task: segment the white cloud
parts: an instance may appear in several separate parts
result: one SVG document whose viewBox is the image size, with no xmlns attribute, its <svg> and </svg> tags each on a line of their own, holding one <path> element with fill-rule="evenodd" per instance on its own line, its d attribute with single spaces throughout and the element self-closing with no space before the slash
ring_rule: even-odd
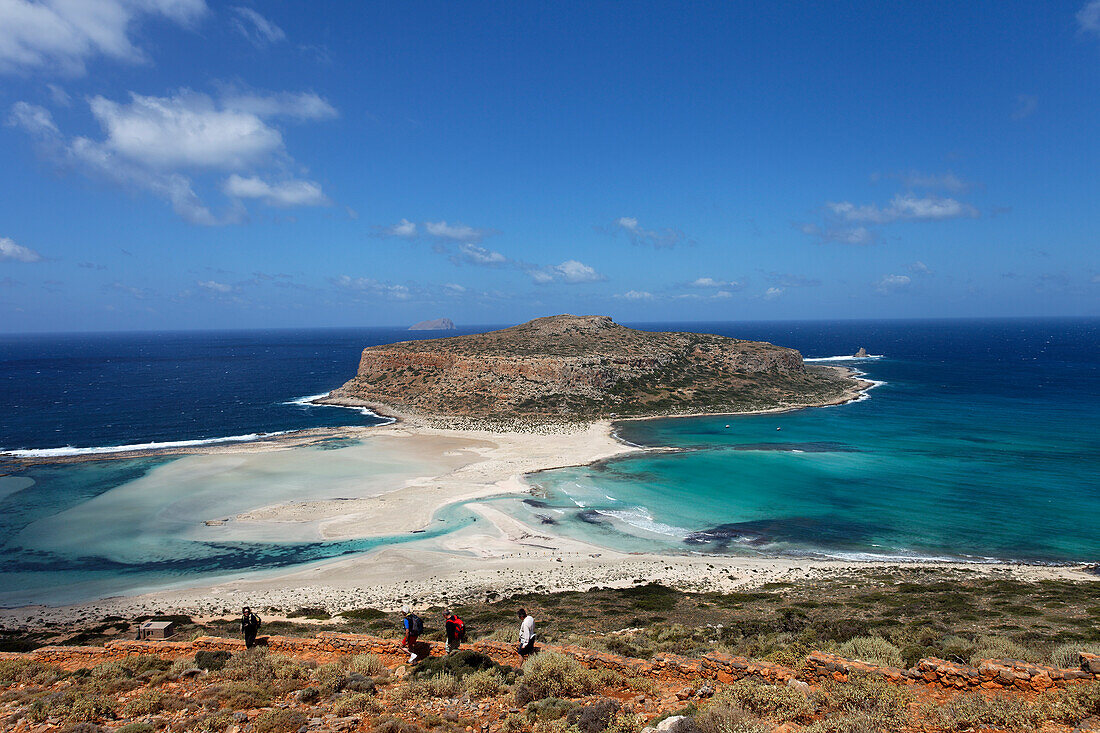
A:
<svg viewBox="0 0 1100 733">
<path fill-rule="evenodd" d="M 418 233 L 417 228 L 417 224 L 408 220 L 403 218 L 399 223 L 386 227 L 379 228 L 378 232 L 380 236 L 405 238 L 406 239 L 415 239 Z"/>
<path fill-rule="evenodd" d="M 888 293 L 903 289 L 907 287 L 911 284 L 911 277 L 904 275 L 889 274 L 883 276 L 876 284 L 876 290 L 881 293 Z"/>
<path fill-rule="evenodd" d="M 447 283 L 443 286 L 445 291 L 449 294 L 455 295 L 459 295 L 465 293 L 467 289 L 463 286 L 459 284 L 455 283 Z"/>
<path fill-rule="evenodd" d="M 875 233 L 863 226 L 849 227 L 831 227 L 823 228 L 811 222 L 798 226 L 803 233 L 817 237 L 823 241 L 859 246 L 873 245 L 877 240 Z"/>
<path fill-rule="evenodd" d="M 462 259 L 471 263 L 479 265 L 500 265 L 509 262 L 508 258 L 499 252 L 487 249 L 478 245 L 467 243 L 463 243 L 459 248 L 459 252 Z"/>
<path fill-rule="evenodd" d="M 929 275 L 933 274 L 931 269 L 926 264 L 921 261 L 915 261 L 907 266 L 907 268 L 911 273 L 921 275 Z"/>
<path fill-rule="evenodd" d="M 20 101 L 13 105 L 7 121 L 8 125 L 20 127 L 35 136 L 52 135 L 59 134 L 59 130 L 53 120 L 51 113 L 43 107 Z"/>
<path fill-rule="evenodd" d="M 452 225 L 443 220 L 438 222 L 425 222 L 424 227 L 430 235 L 442 239 L 461 242 L 477 242 L 493 232 L 485 229 L 477 229 L 461 223 Z"/>
<path fill-rule="evenodd" d="M 709 277 L 700 277 L 688 284 L 691 287 L 704 289 L 711 288 L 726 288 L 734 290 L 742 289 L 745 285 L 741 282 L 732 280 L 722 280 Z"/>
<path fill-rule="evenodd" d="M 230 9 L 237 15 L 232 19 L 233 27 L 255 46 L 261 48 L 285 40 L 286 34 L 280 27 L 266 18 L 256 11 L 247 7 L 235 6 Z"/>
<path fill-rule="evenodd" d="M 342 275 L 332 280 L 337 286 L 395 300 L 408 300 L 412 295 L 410 288 L 404 285 L 387 284 L 371 278 L 359 277 L 353 277 L 346 275 Z"/>
<path fill-rule="evenodd" d="M 862 222 L 883 224 L 898 221 L 936 221 L 960 218 L 976 218 L 980 213 L 972 206 L 952 199 L 932 196 L 918 197 L 912 194 L 897 194 L 886 208 L 880 208 L 873 204 L 858 206 L 850 202 L 830 202 L 825 205 L 832 213 L 844 220 L 852 222 Z"/>
<path fill-rule="evenodd" d="M 653 300 L 654 298 L 653 294 L 647 291 L 631 290 L 615 296 L 627 300 Z"/>
<path fill-rule="evenodd" d="M 771 287 L 767 289 L 763 297 L 768 300 L 772 300 L 782 295 L 784 291 L 784 288 L 776 287 Z"/>
<path fill-rule="evenodd" d="M 99 96 L 90 100 L 91 111 L 107 135 L 104 147 L 142 166 L 161 169 L 178 167 L 238 169 L 266 162 L 284 146 L 281 134 L 253 113 L 219 106 L 207 95 L 184 90 L 171 97 L 156 97 L 131 94 L 130 104 L 121 104 Z"/>
<path fill-rule="evenodd" d="M 163 18 L 181 25 L 190 26 L 207 12 L 205 0 L 13 0 L 0 0 L 0 73 L 42 71 L 78 75 L 85 73 L 87 61 L 100 55 L 131 63 L 144 62 L 147 56 L 131 41 L 131 34 L 140 21 L 150 18 Z"/>
<path fill-rule="evenodd" d="M 197 281 L 196 286 L 213 293 L 226 294 L 232 292 L 235 288 L 231 285 L 211 280 L 206 281 Z"/>
<path fill-rule="evenodd" d="M 12 239 L 5 237 L 0 237 L 0 261 L 12 261 L 29 263 L 40 261 L 42 257 L 39 253 L 29 248 L 16 244 Z"/>
<path fill-rule="evenodd" d="M 68 107 L 71 103 L 71 99 L 67 92 L 62 87 L 51 83 L 46 85 L 52 100 L 57 106 Z"/>
<path fill-rule="evenodd" d="M 605 279 L 595 269 L 576 260 L 567 260 L 552 268 L 558 273 L 563 280 L 572 283 L 591 282 Z"/>
<path fill-rule="evenodd" d="M 241 91 L 231 86 L 223 86 L 220 96 L 220 102 L 224 108 L 252 114 L 262 118 L 273 117 L 285 117 L 300 121 L 316 121 L 333 119 L 339 116 L 338 111 L 325 99 L 314 92 L 291 92 L 265 93 Z"/>
<path fill-rule="evenodd" d="M 640 226 L 638 220 L 633 217 L 621 217 L 616 220 L 615 225 L 627 233 L 633 243 L 637 245 L 648 245 L 656 248 L 673 247 L 684 239 L 683 233 L 673 229 L 649 230 Z"/>
<path fill-rule="evenodd" d="M 1094 33 L 1100 35 L 1100 0 L 1089 0 L 1079 11 L 1076 16 L 1078 22 L 1082 30 Z"/>
<path fill-rule="evenodd" d="M 305 206 L 325 206 L 331 203 L 322 191 L 321 186 L 315 182 L 306 180 L 288 180 L 271 184 L 256 176 L 245 178 L 233 173 L 225 182 L 224 190 L 227 195 L 239 198 L 261 199 L 270 206 L 282 207 Z"/>
</svg>

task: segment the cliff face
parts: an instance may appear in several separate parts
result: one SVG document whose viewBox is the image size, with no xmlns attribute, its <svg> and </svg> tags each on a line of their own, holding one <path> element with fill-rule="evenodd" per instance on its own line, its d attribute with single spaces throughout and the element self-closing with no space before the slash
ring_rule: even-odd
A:
<svg viewBox="0 0 1100 733">
<path fill-rule="evenodd" d="M 826 400 L 841 394 L 850 383 L 829 370 L 807 370 L 797 350 L 705 334 L 644 332 L 623 327 L 604 316 L 563 316 L 538 319 L 509 329 L 482 334 L 368 347 L 362 354 L 357 376 L 331 395 L 387 404 L 403 411 L 473 417 L 589 418 L 614 415 L 672 414 L 696 411 L 734 411 Z"/>
</svg>

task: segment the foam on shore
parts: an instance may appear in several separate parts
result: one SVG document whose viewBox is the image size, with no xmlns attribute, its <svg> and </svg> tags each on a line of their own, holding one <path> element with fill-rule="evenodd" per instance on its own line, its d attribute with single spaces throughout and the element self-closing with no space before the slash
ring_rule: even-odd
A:
<svg viewBox="0 0 1100 733">
<path fill-rule="evenodd" d="M 203 439 L 143 443 L 114 446 L 87 447 L 83 448 L 70 446 L 44 449 L 21 449 L 0 451 L 0 455 L 21 458 L 43 458 L 122 453 L 144 451 L 151 451 L 227 443 L 249 442 L 285 434 L 290 431 L 278 431 L 266 433 L 251 433 L 242 435 Z"/>
<path fill-rule="evenodd" d="M 844 361 L 860 361 L 872 359 L 879 359 L 884 358 L 884 355 L 873 355 L 869 354 L 864 356 L 848 355 L 844 355 L 825 357 L 819 357 L 803 358 L 803 362 L 821 362 Z"/>
<path fill-rule="evenodd" d="M 365 416 L 375 418 L 381 421 L 380 425 L 386 425 L 396 423 L 396 418 L 393 417 L 380 415 L 367 407 L 325 403 L 318 402 L 316 401 L 329 396 L 329 392 L 305 396 L 297 399 L 285 402 L 282 404 L 309 407 L 327 407 L 353 410 Z"/>
</svg>

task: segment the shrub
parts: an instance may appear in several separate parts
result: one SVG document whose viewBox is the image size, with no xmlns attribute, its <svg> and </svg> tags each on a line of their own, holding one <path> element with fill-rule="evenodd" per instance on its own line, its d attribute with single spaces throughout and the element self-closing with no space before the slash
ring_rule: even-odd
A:
<svg viewBox="0 0 1100 733">
<path fill-rule="evenodd" d="M 908 690 L 891 684 L 876 676 L 858 675 L 851 675 L 847 683 L 826 683 L 823 687 L 830 709 L 846 714 L 873 714 L 880 724 L 891 723 L 903 723 L 909 719 L 908 705 L 912 697 Z"/>
<path fill-rule="evenodd" d="M 578 703 L 554 697 L 549 697 L 530 703 L 526 708 L 527 719 L 533 722 L 538 721 L 553 721 L 565 717 L 569 712 L 578 707 Z"/>
<path fill-rule="evenodd" d="M 88 693 L 80 690 L 69 689 L 62 691 L 50 693 L 34 701 L 29 708 L 28 715 L 34 722 L 41 722 L 51 717 L 60 718 L 68 723 L 90 721 L 109 716 L 113 713 L 113 705 L 109 699 L 101 695 Z"/>
<path fill-rule="evenodd" d="M 577 697 L 596 692 L 600 686 L 596 676 L 574 659 L 552 652 L 543 652 L 529 659 L 524 667 L 522 680 L 517 687 L 522 687 L 531 695 L 530 700 L 535 700 L 553 696 L 558 697 Z"/>
<path fill-rule="evenodd" d="M 338 615 L 347 620 L 370 621 L 388 617 L 386 612 L 371 608 L 365 608 L 363 609 L 355 609 L 342 612 Z"/>
<path fill-rule="evenodd" d="M 463 681 L 466 692 L 473 698 L 481 698 L 498 695 L 507 685 L 503 676 L 498 671 L 486 669 L 467 676 Z"/>
<path fill-rule="evenodd" d="M 411 673 L 410 677 L 417 679 L 430 677 L 442 673 L 452 674 L 460 679 L 468 675 L 485 670 L 497 670 L 507 677 L 514 674 L 514 669 L 505 665 L 500 665 L 484 654 L 470 650 L 461 650 L 450 655 L 439 657 L 430 657 L 419 663 Z"/>
<path fill-rule="evenodd" d="M 926 716 L 948 730 L 963 730 L 982 727 L 995 727 L 1013 729 L 1031 729 L 1037 727 L 1044 717 L 1039 710 L 1015 698 L 986 697 L 978 693 L 967 693 L 942 704 L 931 705 L 926 708 Z"/>
<path fill-rule="evenodd" d="M 441 673 L 419 681 L 416 685 L 429 697 L 438 698 L 449 698 L 458 696 L 462 691 L 462 686 L 459 680 L 455 675 L 448 673 Z"/>
<path fill-rule="evenodd" d="M 1100 654 L 1100 644 L 1070 643 L 1057 646 L 1052 650 L 1051 657 L 1051 662 L 1053 666 L 1060 668 L 1079 669 L 1081 665 L 1079 654 L 1083 652 L 1095 654 Z"/>
<path fill-rule="evenodd" d="M 273 691 L 269 684 L 259 684 L 235 681 L 211 686 L 200 692 L 200 699 L 224 705 L 230 709 L 239 710 L 251 709 L 266 706 L 272 701 Z"/>
<path fill-rule="evenodd" d="M 337 700 L 332 709 L 335 714 L 341 717 L 345 717 L 357 713 L 378 714 L 382 709 L 382 705 L 373 695 L 366 693 L 352 693 L 354 694 L 346 695 Z"/>
<path fill-rule="evenodd" d="M 1050 707 L 1052 716 L 1058 721 L 1075 724 L 1086 718 L 1093 716 L 1100 716 L 1100 681 L 1071 685 L 1058 692 L 1049 693 L 1046 699 Z"/>
<path fill-rule="evenodd" d="M 621 707 L 617 701 L 605 697 L 588 704 L 572 709 L 565 717 L 567 725 L 574 726 L 582 733 L 600 733 L 607 729 L 612 720 Z"/>
<path fill-rule="evenodd" d="M 872 715 L 864 713 L 856 713 L 823 718 L 803 729 L 803 733 L 879 733 L 890 728 L 884 728 L 881 720 Z"/>
<path fill-rule="evenodd" d="M 132 717 L 150 715 L 166 709 L 170 709 L 178 705 L 179 700 L 159 689 L 146 689 L 126 702 L 121 709 L 122 714 L 128 717 Z"/>
<path fill-rule="evenodd" d="M 154 733 L 154 727 L 146 722 L 133 722 L 118 728 L 114 733 Z"/>
<path fill-rule="evenodd" d="M 154 655 L 147 654 L 128 657 L 121 663 L 123 668 L 127 670 L 131 676 L 137 677 L 148 672 L 162 672 L 168 670 L 171 666 L 172 662 Z"/>
<path fill-rule="evenodd" d="M 266 711 L 260 714 L 253 722 L 253 730 L 257 733 L 295 733 L 304 725 L 308 724 L 308 718 L 300 711 L 285 708 Z"/>
<path fill-rule="evenodd" d="M 307 607 L 297 609 L 286 614 L 288 619 L 295 618 L 302 618 L 320 620 L 326 620 L 332 617 L 325 608 L 319 607 Z"/>
<path fill-rule="evenodd" d="M 215 651 L 203 650 L 196 652 L 194 659 L 194 666 L 198 668 L 210 671 L 217 671 L 223 668 L 232 655 L 227 651 L 221 650 Z"/>
<path fill-rule="evenodd" d="M 413 723 L 409 723 L 394 717 L 387 716 L 378 720 L 372 730 L 375 733 L 426 733 L 425 728 Z"/>
<path fill-rule="evenodd" d="M 211 714 L 197 717 L 191 719 L 190 723 L 185 726 L 186 730 L 194 731 L 197 733 L 223 733 L 235 722 L 233 716 L 226 710 Z"/>
<path fill-rule="evenodd" d="M 622 711 L 618 711 L 610 721 L 606 729 L 607 733 L 639 733 L 645 723 L 640 716 Z"/>
<path fill-rule="evenodd" d="M 107 729 L 101 726 L 87 722 L 78 722 L 78 723 L 67 725 L 60 729 L 59 733 L 110 733 Z"/>
<path fill-rule="evenodd" d="M 878 636 L 860 636 L 838 645 L 838 652 L 841 656 L 871 664 L 882 666 L 900 667 L 904 664 L 901 653 L 897 646 Z"/>
<path fill-rule="evenodd" d="M 732 683 L 722 690 L 713 700 L 717 703 L 725 703 L 732 707 L 741 709 L 754 715 L 777 719 L 782 722 L 807 720 L 813 712 L 812 707 L 803 694 L 788 687 L 750 682 L 742 680 Z"/>
<path fill-rule="evenodd" d="M 360 674 L 370 677 L 376 676 L 384 672 L 386 669 L 380 657 L 374 654 L 362 654 L 351 657 L 349 665 L 351 670 Z"/>
<path fill-rule="evenodd" d="M 334 662 L 319 666 L 318 668 L 314 670 L 311 676 L 321 694 L 327 696 L 331 695 L 343 689 L 347 676 L 344 666 L 339 662 Z"/>
<path fill-rule="evenodd" d="M 105 661 L 96 665 L 89 670 L 88 675 L 92 680 L 111 680 L 121 678 L 128 678 L 132 676 L 131 672 L 127 669 L 118 661 Z"/>
<path fill-rule="evenodd" d="M 1019 660 L 1035 663 L 1042 663 L 1042 656 L 1033 650 L 1023 646 L 1007 638 L 983 636 L 976 641 L 975 648 L 971 655 L 970 663 L 974 666 L 984 659 Z"/>
<path fill-rule="evenodd" d="M 24 684 L 49 685 L 61 678 L 64 674 L 59 668 L 36 661 L 23 659 L 0 659 L 0 684 L 5 686 L 18 683 Z"/>
<path fill-rule="evenodd" d="M 255 649 L 232 656 L 219 671 L 220 676 L 226 679 L 262 683 L 280 680 L 304 680 L 310 676 L 311 668 L 288 657 L 269 654 L 264 649 Z"/>
<path fill-rule="evenodd" d="M 764 726 L 755 718 L 743 709 L 728 699 L 720 697 L 716 699 L 701 713 L 692 718 L 692 725 L 701 733 L 762 733 L 770 729 Z M 683 725 L 683 721 L 674 726 L 674 730 L 678 729 Z"/>
</svg>

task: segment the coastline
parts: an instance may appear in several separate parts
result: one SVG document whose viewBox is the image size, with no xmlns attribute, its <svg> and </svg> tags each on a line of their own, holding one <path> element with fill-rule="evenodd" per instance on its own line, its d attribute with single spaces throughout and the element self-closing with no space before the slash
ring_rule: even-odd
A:
<svg viewBox="0 0 1100 733">
<path fill-rule="evenodd" d="M 247 572 L 215 582 L 199 580 L 149 592 L 50 608 L 50 618 L 77 621 L 108 615 L 132 615 L 167 609 L 195 616 L 223 613 L 243 604 L 280 609 L 322 605 L 331 611 L 368 606 L 392 609 L 406 602 L 453 602 L 490 593 L 498 594 L 627 586 L 642 582 L 660 582 L 683 589 L 729 590 L 819 577 L 823 574 L 858 574 L 875 568 L 916 567 L 994 575 L 1002 573 L 1030 581 L 1053 579 L 1100 581 L 1084 567 L 1031 565 L 1011 562 L 975 563 L 893 559 L 856 560 L 795 557 L 748 557 L 627 553 L 544 532 L 484 504 L 469 505 L 480 521 L 432 540 L 385 546 L 365 553 L 277 570 Z M 668 448 L 629 445 L 617 437 L 612 421 L 559 425 L 545 432 L 514 432 L 436 427 L 385 405 L 361 405 L 394 421 L 377 427 L 308 430 L 253 443 L 204 445 L 178 454 L 255 453 L 313 445 L 332 438 L 380 437 L 407 442 L 412 452 L 436 443 L 462 441 L 473 456 L 445 473 L 415 478 L 389 490 L 354 499 L 278 503 L 238 514 L 234 522 L 316 526 L 323 540 L 363 538 L 421 531 L 442 507 L 503 494 L 523 494 L 530 490 L 524 476 L 546 470 L 587 465 L 614 457 Z M 857 401 L 877 383 L 857 378 L 849 367 L 838 367 L 856 380 L 843 397 L 816 405 L 793 405 L 735 415 L 778 412 Z M 0 609 L 4 622 L 27 625 L 43 615 L 43 605 Z"/>
</svg>

